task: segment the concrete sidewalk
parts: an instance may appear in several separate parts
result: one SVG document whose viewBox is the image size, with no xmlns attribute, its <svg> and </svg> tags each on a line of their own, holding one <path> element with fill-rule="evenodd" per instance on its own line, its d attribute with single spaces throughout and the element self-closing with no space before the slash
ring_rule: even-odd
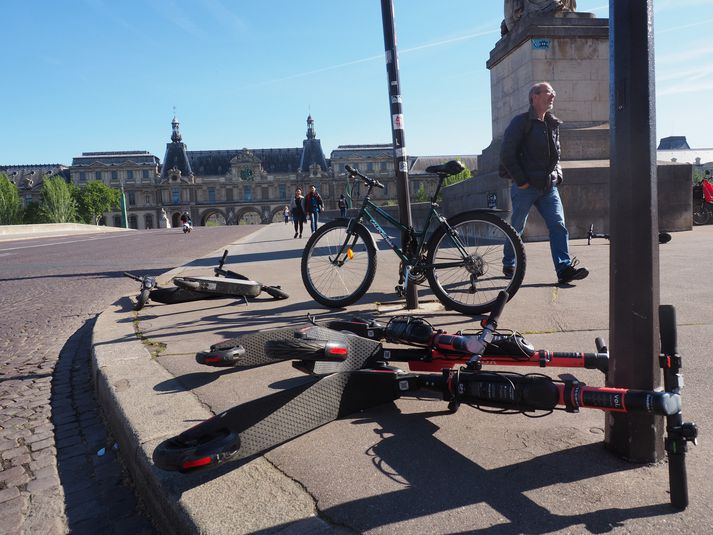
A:
<svg viewBox="0 0 713 535">
<path fill-rule="evenodd" d="M 267 284 L 280 284 L 291 297 L 281 302 L 262 296 L 246 305 L 232 300 L 213 300 L 173 305 L 151 304 L 136 313 L 128 296 L 104 312 L 95 323 L 93 354 L 98 395 L 137 487 L 165 533 L 468 533 L 488 530 L 505 533 L 652 532 L 713 533 L 713 449 L 707 437 L 713 425 L 713 401 L 706 391 L 711 375 L 707 360 L 713 335 L 713 295 L 700 276 L 713 263 L 713 225 L 675 234 L 671 242 L 660 247 L 661 302 L 676 305 L 679 328 L 679 351 L 684 359 L 684 418 L 699 424 L 702 442 L 687 455 L 691 506 L 679 513 L 669 505 L 666 463 L 650 466 L 632 465 L 614 457 L 602 448 L 604 417 L 600 411 L 558 412 L 543 419 L 482 413 L 464 405 L 455 415 L 447 412 L 445 404 L 432 398 L 405 399 L 327 425 L 283 445 L 254 460 L 192 475 L 165 472 L 153 467 L 151 456 L 156 444 L 225 409 L 289 385 L 289 379 L 300 375 L 287 362 L 251 370 L 203 367 L 195 362 L 195 353 L 220 341 L 250 332 L 303 323 L 308 313 L 326 317 L 364 315 L 386 320 L 402 305 L 393 292 L 398 264 L 394 254 L 382 250 L 376 279 L 367 296 L 347 310 L 329 311 L 311 300 L 301 282 L 300 257 L 306 239 L 293 239 L 291 227 L 272 223 L 241 241 L 226 245 L 229 252 L 227 267 Z M 594 337 L 608 335 L 608 241 L 572 241 L 572 251 L 591 272 L 590 278 L 568 287 L 556 286 L 547 243 L 527 243 L 528 265 L 524 285 L 505 309 L 499 327 L 521 331 L 535 347 L 568 351 L 594 351 Z M 441 310 L 426 287 L 422 290 L 423 316 L 435 326 L 451 331 L 477 327 L 470 317 Z M 221 254 L 221 250 L 161 276 L 160 283 L 179 273 L 210 275 Z M 577 378 L 590 385 L 604 385 L 604 378 L 598 371 L 576 371 Z M 568 370 L 544 369 L 553 377 Z M 509 368 L 526 373 L 542 370 Z"/>
</svg>

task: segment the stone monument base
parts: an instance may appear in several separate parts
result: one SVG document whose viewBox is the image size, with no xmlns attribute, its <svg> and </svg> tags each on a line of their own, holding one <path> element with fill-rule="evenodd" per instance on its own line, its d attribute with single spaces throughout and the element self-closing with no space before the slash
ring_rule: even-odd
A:
<svg viewBox="0 0 713 535">
<path fill-rule="evenodd" d="M 597 233 L 609 233 L 610 179 L 609 160 L 572 160 L 562 162 L 564 181 L 559 188 L 565 211 L 567 225 L 571 239 L 586 238 L 591 224 Z M 657 162 L 657 174 L 659 230 L 672 231 L 690 230 L 692 226 L 692 197 L 691 192 L 692 168 L 691 164 L 678 164 L 666 162 Z M 497 208 L 509 211 L 511 207 L 510 194 L 510 181 L 499 177 L 496 172 L 482 174 L 458 184 L 444 188 L 442 205 L 447 216 L 478 207 L 483 208 L 494 200 Z M 534 207 L 530 213 L 523 238 L 527 241 L 540 241 L 548 239 L 548 230 Z"/>
</svg>

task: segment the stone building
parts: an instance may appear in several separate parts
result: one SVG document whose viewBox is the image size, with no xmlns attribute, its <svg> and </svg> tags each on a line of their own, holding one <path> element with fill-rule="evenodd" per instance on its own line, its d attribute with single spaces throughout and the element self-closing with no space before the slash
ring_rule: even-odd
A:
<svg viewBox="0 0 713 535">
<path fill-rule="evenodd" d="M 348 164 L 380 180 L 386 187 L 373 193 L 373 200 L 380 204 L 396 204 L 396 189 L 392 146 L 388 144 L 364 145 L 340 145 L 327 160 L 317 135 L 312 117 L 308 115 L 306 135 L 301 147 L 281 148 L 190 151 L 183 140 L 178 120 L 174 116 L 170 140 L 167 144 L 163 161 L 146 151 L 91 152 L 74 158 L 69 173 L 74 184 L 81 186 L 91 180 L 100 180 L 112 187 L 124 189 L 129 228 L 148 229 L 162 226 L 164 210 L 172 227 L 179 226 L 180 214 L 188 212 L 195 225 L 254 224 L 281 220 L 283 207 L 289 203 L 297 187 L 305 188 L 314 183 L 324 200 L 326 210 L 336 210 L 339 194 L 351 192 L 356 200 L 364 194 L 363 187 L 358 182 L 352 192 L 344 167 Z M 436 177 L 416 165 L 410 185 L 412 199 L 422 184 L 429 193 L 435 188 Z M 104 223 L 111 226 L 121 226 L 121 213 L 117 211 L 105 216 Z M 475 169 L 475 158 L 471 156 L 465 160 Z M 420 158 L 410 157 L 409 165 L 413 167 Z M 442 162 L 449 157 L 432 157 Z"/>
<path fill-rule="evenodd" d="M 32 203 L 39 204 L 42 199 L 42 185 L 45 178 L 50 178 L 54 176 L 60 176 L 66 180 L 69 180 L 69 168 L 61 164 L 30 164 L 26 165 L 14 165 L 0 166 L 0 174 L 6 175 L 11 183 L 15 184 L 18 189 L 20 197 L 22 201 L 23 209 Z"/>
</svg>

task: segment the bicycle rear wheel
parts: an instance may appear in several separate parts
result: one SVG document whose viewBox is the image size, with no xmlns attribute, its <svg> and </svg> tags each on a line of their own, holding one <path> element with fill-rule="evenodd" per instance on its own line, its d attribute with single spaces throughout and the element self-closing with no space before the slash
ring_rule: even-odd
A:
<svg viewBox="0 0 713 535">
<path fill-rule="evenodd" d="M 457 215 L 448 220 L 448 225 L 440 225 L 429 240 L 427 255 L 427 275 L 432 291 L 445 306 L 464 314 L 480 314 L 491 310 L 500 291 L 507 291 L 510 299 L 518 290 L 524 277 L 526 262 L 523 242 L 513 228 L 497 215 L 486 212 L 471 211 Z M 516 263 L 511 277 L 504 275 L 502 260 L 506 246 L 514 250 Z M 463 254 L 451 236 L 448 226 L 454 231 L 467 256 Z"/>
<path fill-rule="evenodd" d="M 301 273 L 305 287 L 314 300 L 323 305 L 332 308 L 344 307 L 355 302 L 364 295 L 372 283 L 376 272 L 377 260 L 375 247 L 367 229 L 360 225 L 356 225 L 350 235 L 348 231 L 348 220 L 335 220 L 320 227 L 309 239 L 304 249 L 301 264 Z M 347 246 L 338 258 L 337 256 L 345 242 Z"/>
<path fill-rule="evenodd" d="M 700 201 L 698 204 L 694 203 L 693 220 L 694 225 L 703 225 L 707 223 L 710 217 L 710 213 L 706 206 L 704 202 Z"/>
</svg>

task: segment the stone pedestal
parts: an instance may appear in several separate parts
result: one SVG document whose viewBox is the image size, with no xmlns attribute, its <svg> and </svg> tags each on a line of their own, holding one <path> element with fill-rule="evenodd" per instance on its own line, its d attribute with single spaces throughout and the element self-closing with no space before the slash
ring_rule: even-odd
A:
<svg viewBox="0 0 713 535">
<path fill-rule="evenodd" d="M 564 181 L 560 188 L 571 238 L 585 238 L 591 224 L 597 233 L 607 233 L 609 225 L 609 40 L 608 19 L 596 19 L 592 14 L 575 12 L 521 20 L 513 29 L 496 43 L 486 64 L 491 76 L 492 142 L 478 157 L 478 177 L 445 189 L 443 195 L 447 215 L 478 207 L 492 207 L 494 200 L 497 208 L 510 210 L 510 181 L 500 178 L 497 172 L 503 133 L 513 117 L 528 110 L 528 91 L 535 82 L 548 81 L 557 93 L 553 113 L 564 122 L 560 129 Z M 691 228 L 690 177 L 685 181 L 691 167 L 677 169 L 659 166 L 658 191 L 671 193 L 677 202 L 659 205 L 660 227 L 667 230 L 685 230 Z M 523 237 L 530 241 L 548 239 L 548 231 L 536 210 L 532 210 Z"/>
<path fill-rule="evenodd" d="M 491 74 L 492 136 L 494 140 L 501 138 L 505 129 L 514 115 L 528 110 L 528 91 L 535 82 L 547 81 L 556 89 L 555 114 L 570 128 L 584 128 L 609 123 L 609 64 L 608 19 L 595 19 L 590 13 L 565 13 L 555 17 L 532 18 L 521 20 L 512 31 L 497 42 L 486 65 Z M 571 159 L 582 159 L 576 153 Z"/>
</svg>

